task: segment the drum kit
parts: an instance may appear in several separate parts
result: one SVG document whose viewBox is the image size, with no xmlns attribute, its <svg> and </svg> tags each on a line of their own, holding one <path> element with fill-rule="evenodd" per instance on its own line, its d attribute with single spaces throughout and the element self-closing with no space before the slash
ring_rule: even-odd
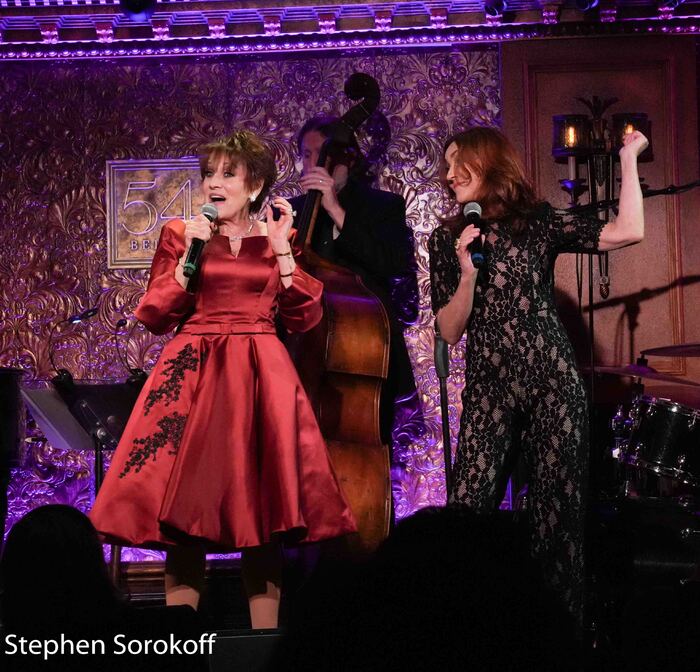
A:
<svg viewBox="0 0 700 672">
<path fill-rule="evenodd" d="M 630 620 L 630 606 L 641 596 L 652 596 L 656 588 L 667 590 L 683 589 L 700 581 L 700 403 L 696 409 L 686 403 L 693 400 L 692 390 L 700 387 L 700 383 L 662 373 L 649 366 L 647 357 L 664 356 L 700 357 L 700 342 L 646 349 L 635 364 L 620 367 L 596 366 L 593 373 L 634 379 L 632 404 L 617 405 L 617 412 L 606 409 L 611 436 L 600 437 L 591 453 L 592 491 L 587 532 L 589 587 L 586 617 L 591 638 L 601 652 L 606 651 L 616 660 L 619 644 Z M 676 384 L 678 392 L 669 394 L 684 402 L 644 393 L 644 381 Z"/>
<path fill-rule="evenodd" d="M 642 380 L 650 380 L 673 383 L 700 388 L 700 383 L 662 373 L 648 366 L 646 356 L 667 356 L 700 357 L 700 342 L 660 347 L 646 350 L 636 364 L 622 367 L 595 367 L 596 374 L 605 374 L 636 379 L 640 392 L 635 398 L 628 414 L 624 413 L 624 408 L 621 404 L 611 422 L 615 444 L 611 455 L 619 462 L 623 485 L 621 494 L 626 497 L 638 497 L 682 493 L 686 496 L 700 493 L 700 410 L 672 400 L 643 394 Z M 648 491 L 649 481 L 655 482 L 655 492 Z M 649 474 L 657 475 L 652 479 L 648 478 Z"/>
<path fill-rule="evenodd" d="M 603 463 L 611 466 L 601 484 L 607 480 L 607 487 L 600 488 L 596 506 L 599 513 L 601 548 L 617 548 L 619 557 L 628 557 L 635 580 L 670 582 L 700 581 L 700 409 L 673 400 L 644 393 L 643 380 L 678 384 L 698 389 L 700 383 L 662 373 L 648 366 L 647 356 L 671 356 L 700 357 L 700 342 L 646 349 L 635 364 L 622 367 L 595 367 L 596 373 L 633 378 L 635 396 L 628 413 L 621 404 L 610 423 L 614 445 L 605 449 Z"/>
</svg>

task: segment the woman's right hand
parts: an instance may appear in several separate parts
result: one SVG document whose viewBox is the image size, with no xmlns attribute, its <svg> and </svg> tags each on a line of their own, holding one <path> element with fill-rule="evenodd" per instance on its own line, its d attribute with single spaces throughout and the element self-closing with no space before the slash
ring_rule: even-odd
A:
<svg viewBox="0 0 700 672">
<path fill-rule="evenodd" d="M 200 214 L 190 219 L 185 221 L 185 249 L 189 250 L 192 240 L 197 239 L 207 242 L 211 237 L 215 226 L 214 222 L 210 222 L 204 215 Z"/>
<path fill-rule="evenodd" d="M 463 277 L 470 278 L 475 278 L 479 271 L 474 267 L 468 247 L 475 239 L 481 235 L 480 231 L 475 225 L 468 225 L 463 231 L 455 242 L 455 247 L 456 255 L 458 259 Z M 482 243 L 486 237 L 482 236 Z"/>
</svg>

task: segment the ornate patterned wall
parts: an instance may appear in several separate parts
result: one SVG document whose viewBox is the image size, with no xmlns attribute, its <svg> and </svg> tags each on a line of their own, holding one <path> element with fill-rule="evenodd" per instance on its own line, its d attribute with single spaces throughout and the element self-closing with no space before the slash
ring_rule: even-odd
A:
<svg viewBox="0 0 700 672">
<path fill-rule="evenodd" d="M 421 303 L 418 322 L 406 332 L 419 390 L 418 399 L 404 406 L 405 424 L 396 435 L 394 480 L 397 514 L 402 517 L 425 505 L 444 502 L 443 467 L 438 385 L 433 366 L 433 331 L 429 300 L 426 243 L 437 213 L 446 206 L 438 180 L 439 151 L 447 135 L 469 124 L 498 122 L 500 112 L 498 51 L 487 48 L 467 51 L 427 50 L 313 58 L 134 61 L 79 63 L 9 64 L 0 66 L 0 294 L 0 365 L 25 368 L 36 382 L 52 376 L 48 338 L 53 323 L 98 304 L 100 313 L 88 323 L 57 332 L 56 366 L 70 369 L 76 378 L 117 380 L 126 376 L 114 347 L 113 331 L 120 317 L 130 317 L 146 285 L 145 271 L 108 271 L 106 261 L 105 206 L 105 163 L 108 159 L 177 157 L 194 154 L 200 144 L 240 124 L 269 137 L 279 157 L 282 194 L 297 193 L 293 137 L 303 121 L 319 112 L 343 112 L 348 106 L 342 91 L 345 78 L 355 70 L 375 75 L 382 89 L 381 109 L 391 124 L 392 137 L 380 177 L 380 187 L 404 194 L 416 242 Z M 31 432 L 22 466 L 14 471 L 10 491 L 10 524 L 34 506 L 50 502 L 67 502 L 87 511 L 91 501 L 89 465 L 84 455 L 58 451 Z M 129 359 L 147 369 L 159 352 L 160 342 L 136 327 L 129 342 Z M 458 347 L 453 353 L 453 374 L 450 386 L 451 424 L 456 434 L 464 355 Z"/>
</svg>

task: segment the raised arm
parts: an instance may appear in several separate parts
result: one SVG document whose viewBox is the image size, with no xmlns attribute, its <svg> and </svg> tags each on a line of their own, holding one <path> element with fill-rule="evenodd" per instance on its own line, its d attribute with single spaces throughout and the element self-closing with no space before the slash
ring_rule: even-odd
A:
<svg viewBox="0 0 700 672">
<path fill-rule="evenodd" d="M 637 131 L 625 136 L 623 141 L 624 145 L 620 151 L 621 175 L 621 183 L 618 216 L 603 227 L 600 237 L 598 249 L 603 252 L 616 249 L 643 241 L 644 235 L 644 218 L 642 194 L 639 182 L 637 158 L 648 145 L 648 140 L 641 132 Z"/>
</svg>

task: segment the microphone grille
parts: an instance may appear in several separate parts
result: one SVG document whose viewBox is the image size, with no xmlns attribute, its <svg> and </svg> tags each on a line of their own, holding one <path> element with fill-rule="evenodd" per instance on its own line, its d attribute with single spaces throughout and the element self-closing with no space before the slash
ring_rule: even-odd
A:
<svg viewBox="0 0 700 672">
<path fill-rule="evenodd" d="M 217 220 L 218 216 L 218 211 L 216 207 L 213 203 L 205 203 L 201 209 L 201 213 L 211 221 Z"/>
<path fill-rule="evenodd" d="M 466 218 L 473 213 L 480 217 L 482 213 L 482 207 L 476 202 L 472 201 L 465 204 L 463 208 L 463 213 Z"/>
</svg>

